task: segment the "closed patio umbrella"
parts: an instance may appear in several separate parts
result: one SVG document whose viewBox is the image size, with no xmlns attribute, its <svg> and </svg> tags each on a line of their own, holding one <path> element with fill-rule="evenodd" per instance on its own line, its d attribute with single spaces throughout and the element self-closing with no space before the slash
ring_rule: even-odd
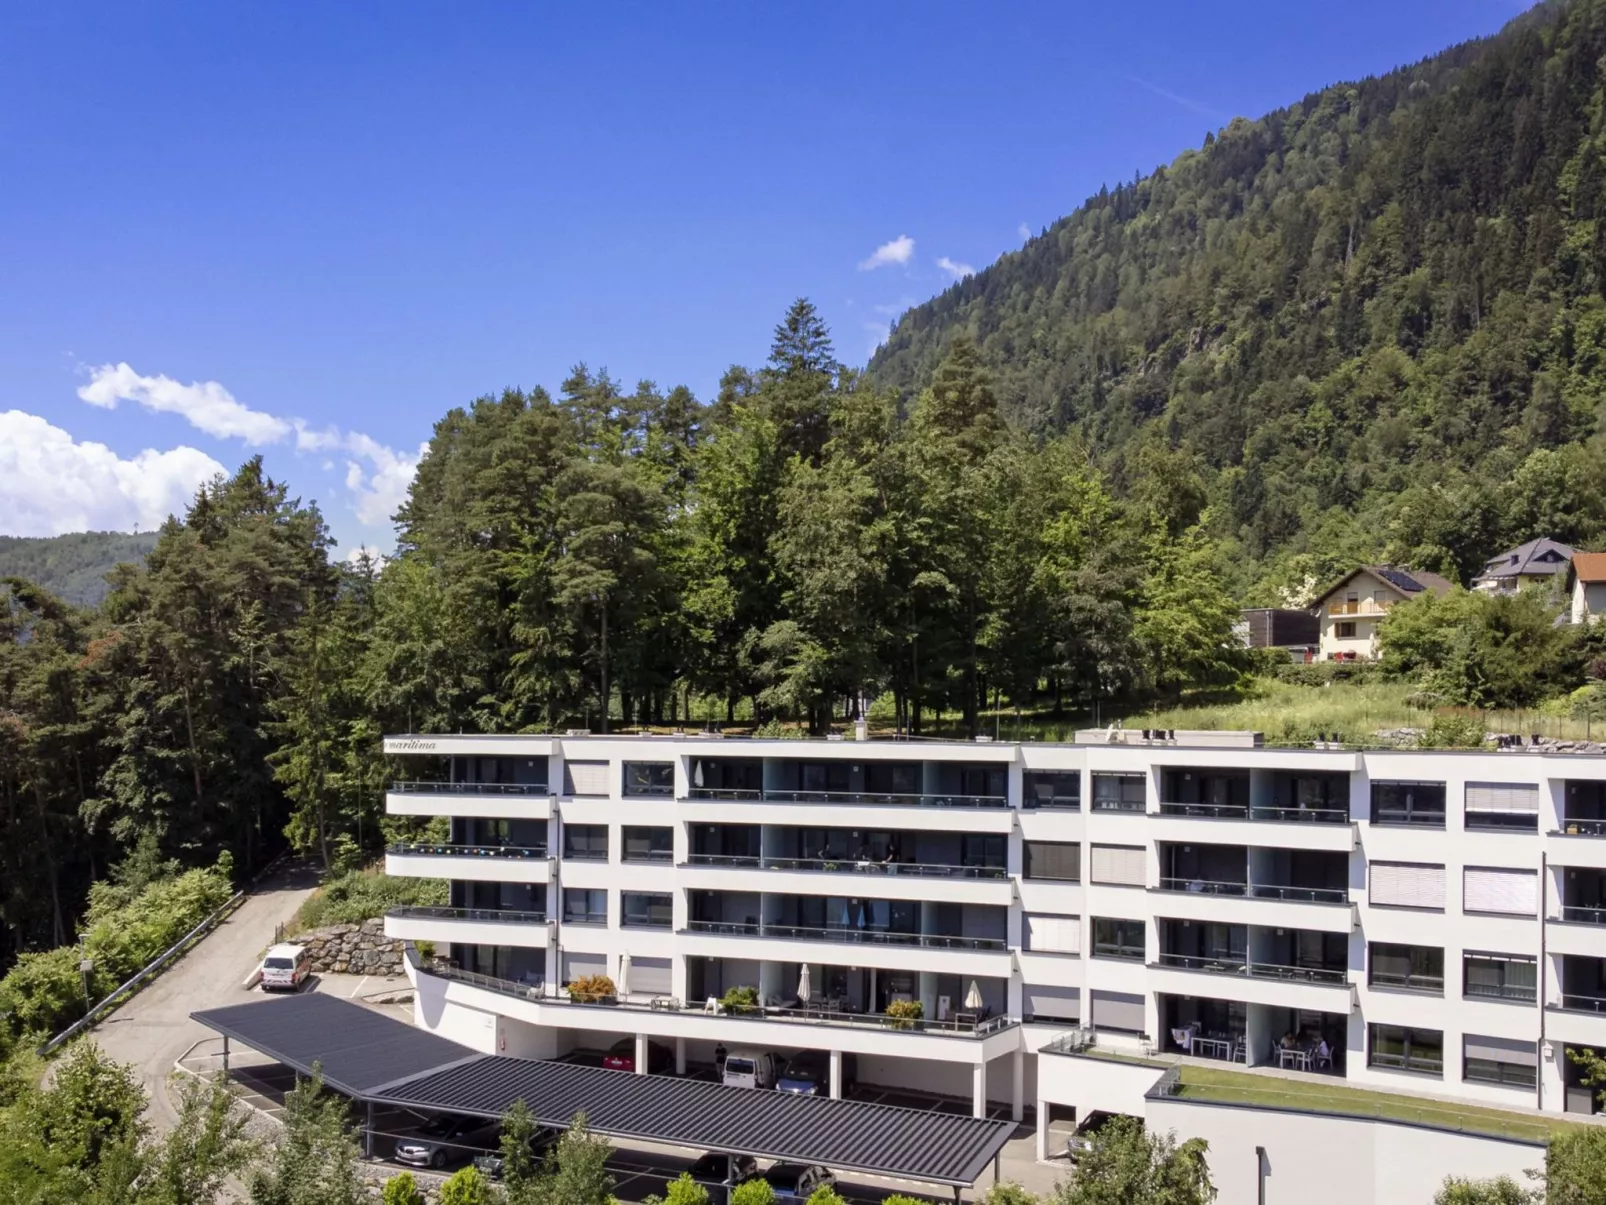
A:
<svg viewBox="0 0 1606 1205">
<path fill-rule="evenodd" d="M 805 963 L 801 967 L 797 990 L 798 999 L 802 1006 L 807 1007 L 810 1001 L 811 993 L 810 966 Z"/>
<path fill-rule="evenodd" d="M 977 982 L 972 979 L 964 1003 L 965 1007 L 968 1011 L 975 1012 L 980 1011 L 985 1005 Z"/>
<path fill-rule="evenodd" d="M 631 955 L 627 952 L 620 956 L 619 964 L 618 979 L 615 986 L 617 997 L 624 998 L 629 992 L 628 982 L 631 965 Z"/>
</svg>

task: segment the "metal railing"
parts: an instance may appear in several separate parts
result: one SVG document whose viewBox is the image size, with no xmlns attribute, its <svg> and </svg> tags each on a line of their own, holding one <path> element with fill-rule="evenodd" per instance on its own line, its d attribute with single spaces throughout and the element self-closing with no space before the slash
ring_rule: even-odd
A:
<svg viewBox="0 0 1606 1205">
<path fill-rule="evenodd" d="M 1208 881 L 1195 878 L 1177 877 L 1162 877 L 1159 884 L 1159 890 L 1165 891 L 1212 895 L 1245 896 L 1248 892 L 1248 885 L 1244 882 L 1230 882 Z"/>
<path fill-rule="evenodd" d="M 405 919 L 462 921 L 519 924 L 545 924 L 548 915 L 543 911 L 527 911 L 414 905 L 387 908 L 385 915 L 390 918 Z"/>
<path fill-rule="evenodd" d="M 1350 822 L 1347 809 L 1272 806 L 1256 806 L 1251 808 L 1251 819 L 1255 821 L 1276 822 L 1343 824 Z"/>
<path fill-rule="evenodd" d="M 1606 998 L 1572 993 L 1563 993 L 1560 997 L 1559 1007 L 1565 1011 L 1596 1013 L 1606 1013 Z"/>
<path fill-rule="evenodd" d="M 946 878 L 1001 880 L 1009 878 L 1007 867 L 943 864 L 928 864 L 901 862 L 859 861 L 847 857 L 830 859 L 814 858 L 763 857 L 744 855 L 694 854 L 688 854 L 685 865 L 827 873 L 848 873 Z"/>
<path fill-rule="evenodd" d="M 1509 983 L 1491 984 L 1480 984 L 1467 979 L 1464 983 L 1464 996 L 1470 997 L 1528 1002 L 1534 1002 L 1537 997 L 1536 985 L 1530 984 L 1526 985 Z"/>
<path fill-rule="evenodd" d="M 1215 973 L 1241 975 L 1247 972 L 1247 964 L 1242 957 L 1222 956 L 1203 956 L 1162 952 L 1157 957 L 1157 966 L 1179 969 L 1205 971 Z"/>
<path fill-rule="evenodd" d="M 589 848 L 567 848 L 563 851 L 562 860 L 568 861 L 607 862 L 609 855 L 606 849 L 598 850 Z"/>
<path fill-rule="evenodd" d="M 547 856 L 546 846 L 481 845 L 438 843 L 396 843 L 387 846 L 385 852 L 390 855 L 438 857 L 480 857 L 519 860 L 544 860 Z"/>
<path fill-rule="evenodd" d="M 1387 614 L 1392 604 L 1366 600 L 1365 601 L 1337 602 L 1329 604 L 1328 613 L 1332 616 L 1382 616 Z"/>
<path fill-rule="evenodd" d="M 1024 810 L 1042 809 L 1047 810 L 1066 810 L 1079 811 L 1081 807 L 1081 795 L 1039 795 L 1032 792 L 1023 796 L 1021 805 Z"/>
<path fill-rule="evenodd" d="M 1172 802 L 1161 802 L 1158 809 L 1162 815 L 1198 818 L 1227 819 L 1247 819 L 1250 810 L 1246 805 Z"/>
<path fill-rule="evenodd" d="M 1573 835 L 1595 837 L 1606 836 L 1606 819 L 1582 818 L 1572 818 L 1564 817 L 1557 835 Z"/>
<path fill-rule="evenodd" d="M 1257 978 L 1334 985 L 1348 984 L 1347 969 L 1297 966 L 1257 963 L 1249 963 L 1247 972 L 1250 977 Z"/>
<path fill-rule="evenodd" d="M 1348 888 L 1326 888 L 1255 884 L 1250 887 L 1249 895 L 1254 898 L 1278 900 L 1286 902 L 1299 902 L 1333 904 L 1347 904 L 1349 900 Z"/>
<path fill-rule="evenodd" d="M 667 863 L 673 861 L 673 851 L 668 849 L 660 850 L 625 850 L 622 859 L 625 863 Z"/>
<path fill-rule="evenodd" d="M 1113 812 L 1133 814 L 1143 814 L 1147 808 L 1144 800 L 1127 800 L 1116 798 L 1103 798 L 1095 797 L 1091 804 L 1091 812 Z"/>
<path fill-rule="evenodd" d="M 1373 825 L 1393 827 L 1417 827 L 1441 829 L 1446 827 L 1446 811 L 1412 810 L 1390 808 L 1374 810 L 1371 818 Z"/>
<path fill-rule="evenodd" d="M 951 793 L 909 793 L 853 792 L 794 790 L 765 790 L 761 794 L 765 802 L 850 805 L 895 806 L 926 806 L 972 808 L 1009 808 L 1008 797 Z"/>
<path fill-rule="evenodd" d="M 1398 973 L 1373 970 L 1368 981 L 1370 986 L 1379 986 L 1400 990 L 1442 995 L 1444 987 L 1444 979 L 1442 975 L 1433 975 L 1410 973 Z"/>
<path fill-rule="evenodd" d="M 1371 1066 L 1403 1070 L 1425 1074 L 1442 1075 L 1444 1067 L 1442 1056 L 1436 1058 L 1431 1056 L 1401 1053 L 1380 1052 L 1374 1050 L 1369 1060 Z"/>
<path fill-rule="evenodd" d="M 545 796 L 553 794 L 548 784 L 535 784 L 501 783 L 398 781 L 391 784 L 388 789 L 391 793 L 412 794 L 471 795 L 498 795 Z"/>
<path fill-rule="evenodd" d="M 692 853 L 687 856 L 686 865 L 750 869 L 761 869 L 762 859 L 754 855 L 733 855 Z"/>
<path fill-rule="evenodd" d="M 1145 955 L 1145 947 L 1138 945 L 1131 945 L 1115 942 L 1100 942 L 1094 941 L 1092 953 L 1094 957 L 1123 960 L 1142 961 Z"/>
<path fill-rule="evenodd" d="M 1606 925 L 1606 907 L 1571 905 L 1564 905 L 1561 909 L 1561 920 L 1568 923 L 1574 923 L 1596 925 Z"/>
<path fill-rule="evenodd" d="M 692 919 L 687 922 L 687 931 L 692 932 L 745 936 L 759 936 L 762 926 L 756 921 L 742 922 Z"/>
<path fill-rule="evenodd" d="M 838 944 L 919 946 L 936 949 L 1007 950 L 1007 942 L 1001 938 L 981 938 L 952 935 L 926 934 L 842 927 L 824 927 L 802 926 L 774 923 L 691 920 L 687 922 L 687 931 L 742 936 L 758 936 L 789 940 L 823 941 Z"/>
<path fill-rule="evenodd" d="M 688 798 L 694 800 L 706 800 L 736 802 L 754 802 L 763 800 L 764 792 L 758 789 L 740 788 L 719 788 L 691 787 L 688 792 Z"/>
</svg>

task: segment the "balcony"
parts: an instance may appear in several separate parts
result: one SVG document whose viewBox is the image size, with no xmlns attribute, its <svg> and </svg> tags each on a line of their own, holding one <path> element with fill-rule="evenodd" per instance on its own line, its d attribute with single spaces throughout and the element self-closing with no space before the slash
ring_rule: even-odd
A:
<svg viewBox="0 0 1606 1205">
<path fill-rule="evenodd" d="M 532 883 L 549 881 L 549 867 L 545 846 L 484 845 L 433 843 L 398 843 L 386 847 L 386 869 L 389 874 L 407 877 L 425 877 L 477 881 L 521 882 Z"/>
<path fill-rule="evenodd" d="M 1262 822 L 1343 825 L 1349 822 L 1348 809 L 1329 807 L 1294 806 L 1264 806 L 1251 809 L 1251 819 Z"/>
<path fill-rule="evenodd" d="M 767 857 L 696 853 L 688 855 L 686 866 L 710 866 L 833 874 L 865 874 L 995 881 L 1009 879 L 1009 873 L 1006 867 L 893 862 L 855 861 L 846 858 L 829 860 L 814 858 Z"/>
<path fill-rule="evenodd" d="M 1606 925 L 1606 907 L 1578 905 L 1565 905 L 1560 910 L 1561 914 L 1559 919 L 1565 923 L 1593 925 Z"/>
<path fill-rule="evenodd" d="M 764 790 L 757 794 L 763 802 L 790 804 L 817 804 L 843 806 L 874 806 L 968 808 L 1009 808 L 1008 796 L 998 795 L 895 793 L 864 791 Z M 694 791 L 693 798 L 699 797 Z"/>
<path fill-rule="evenodd" d="M 387 909 L 383 928 L 387 937 L 409 941 L 497 946 L 543 947 L 547 945 L 546 913 L 542 911 L 524 911 L 447 907 L 400 906 Z"/>
<path fill-rule="evenodd" d="M 1336 617 L 1369 616 L 1381 617 L 1387 614 L 1394 603 L 1372 600 L 1347 600 L 1328 604 L 1328 615 Z"/>
<path fill-rule="evenodd" d="M 1161 877 L 1158 890 L 1215 896 L 1233 896 L 1242 897 L 1249 894 L 1249 885 L 1242 881 L 1214 881 L 1195 878 L 1175 877 Z"/>
<path fill-rule="evenodd" d="M 1247 804 L 1226 804 L 1171 802 L 1160 802 L 1159 809 L 1161 815 L 1194 818 L 1243 820 L 1249 818 L 1250 811 Z"/>
<path fill-rule="evenodd" d="M 1252 884 L 1249 893 L 1252 898 L 1285 902 L 1341 905 L 1349 903 L 1349 888 L 1291 886 L 1263 884 Z"/>
<path fill-rule="evenodd" d="M 548 784 L 396 781 L 387 788 L 386 811 L 393 815 L 455 816 L 470 815 L 492 819 L 550 819 L 552 793 Z"/>
</svg>

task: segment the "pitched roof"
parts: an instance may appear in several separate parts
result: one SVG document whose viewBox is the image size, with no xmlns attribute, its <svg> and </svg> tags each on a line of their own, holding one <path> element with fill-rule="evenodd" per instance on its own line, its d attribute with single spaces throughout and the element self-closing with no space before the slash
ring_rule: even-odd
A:
<svg viewBox="0 0 1606 1205">
<path fill-rule="evenodd" d="M 1345 586 L 1361 572 L 1367 572 L 1406 595 L 1411 596 L 1427 591 L 1440 596 L 1452 589 L 1452 583 L 1439 575 L 1425 571 L 1381 564 L 1366 564 L 1357 567 L 1312 600 L 1311 607 L 1315 609 L 1330 596 Z"/>
<path fill-rule="evenodd" d="M 1489 579 L 1554 574 L 1564 570 L 1574 555 L 1574 548 L 1542 536 L 1529 541 L 1486 562 L 1480 574 L 1480 579 Z"/>
<path fill-rule="evenodd" d="M 1606 582 L 1606 552 L 1578 552 L 1573 554 L 1569 576 L 1569 581 L 1576 579 L 1589 583 Z"/>
</svg>

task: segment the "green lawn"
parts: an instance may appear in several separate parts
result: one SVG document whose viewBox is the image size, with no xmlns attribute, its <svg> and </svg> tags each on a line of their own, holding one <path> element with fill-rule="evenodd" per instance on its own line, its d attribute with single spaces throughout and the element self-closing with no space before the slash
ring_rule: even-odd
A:
<svg viewBox="0 0 1606 1205">
<path fill-rule="evenodd" d="M 1261 1076 L 1187 1064 L 1182 1067 L 1180 1097 L 1295 1111 L 1316 1111 L 1418 1123 L 1439 1128 L 1543 1142 L 1560 1130 L 1578 1128 L 1581 1123 L 1546 1119 L 1475 1106 L 1464 1106 L 1332 1084 Z"/>
</svg>

